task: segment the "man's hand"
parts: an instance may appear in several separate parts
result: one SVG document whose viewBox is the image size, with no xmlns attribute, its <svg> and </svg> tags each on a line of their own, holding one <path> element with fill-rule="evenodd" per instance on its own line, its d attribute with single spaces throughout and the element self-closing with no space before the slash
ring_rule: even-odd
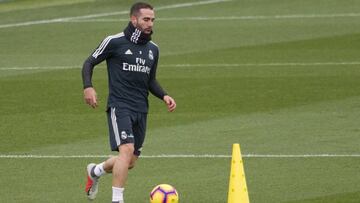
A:
<svg viewBox="0 0 360 203">
<path fill-rule="evenodd" d="M 97 103 L 97 98 L 95 89 L 93 87 L 89 87 L 85 89 L 84 90 L 84 98 L 85 102 L 93 108 L 96 108 L 98 106 Z"/>
<path fill-rule="evenodd" d="M 173 112 L 174 111 L 176 107 L 176 103 L 174 99 L 171 97 L 167 95 L 166 94 L 163 98 L 163 99 L 166 104 L 168 108 L 169 113 L 170 112 Z"/>
</svg>

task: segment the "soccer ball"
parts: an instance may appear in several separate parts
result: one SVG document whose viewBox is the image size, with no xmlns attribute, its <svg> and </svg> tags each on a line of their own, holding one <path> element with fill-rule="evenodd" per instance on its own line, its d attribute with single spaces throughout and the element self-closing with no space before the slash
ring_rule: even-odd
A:
<svg viewBox="0 0 360 203">
<path fill-rule="evenodd" d="M 176 189 L 172 186 L 168 184 L 160 184 L 153 188 L 153 189 L 150 194 L 150 203 L 178 203 L 179 198 Z"/>
</svg>

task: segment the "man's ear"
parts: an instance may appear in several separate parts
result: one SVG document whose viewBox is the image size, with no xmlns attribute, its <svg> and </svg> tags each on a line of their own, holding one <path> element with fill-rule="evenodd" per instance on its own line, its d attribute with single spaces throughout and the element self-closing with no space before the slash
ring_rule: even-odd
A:
<svg viewBox="0 0 360 203">
<path fill-rule="evenodd" d="M 130 18 L 131 21 L 133 25 L 137 25 L 137 20 L 136 16 L 132 15 Z"/>
</svg>

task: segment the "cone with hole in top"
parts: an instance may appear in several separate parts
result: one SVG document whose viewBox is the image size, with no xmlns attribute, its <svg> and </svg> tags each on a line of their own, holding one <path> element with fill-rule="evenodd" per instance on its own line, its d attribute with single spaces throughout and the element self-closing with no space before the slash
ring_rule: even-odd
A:
<svg viewBox="0 0 360 203">
<path fill-rule="evenodd" d="M 228 203 L 249 203 L 249 199 L 244 169 L 241 153 L 239 144 L 233 144 L 232 153 L 231 165 L 230 178 L 229 184 L 228 199 Z"/>
</svg>

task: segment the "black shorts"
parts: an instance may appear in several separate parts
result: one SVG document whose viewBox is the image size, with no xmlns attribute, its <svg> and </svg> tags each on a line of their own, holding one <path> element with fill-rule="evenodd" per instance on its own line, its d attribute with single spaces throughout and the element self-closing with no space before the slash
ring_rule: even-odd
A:
<svg viewBox="0 0 360 203">
<path fill-rule="evenodd" d="M 134 153 L 135 155 L 140 156 L 141 151 L 145 137 L 146 128 L 147 114 L 146 113 L 142 113 L 119 109 L 114 107 L 112 107 L 107 110 L 108 123 L 109 129 L 110 146 L 112 151 L 118 151 L 118 147 L 123 144 L 133 143 L 135 148 Z"/>
</svg>

